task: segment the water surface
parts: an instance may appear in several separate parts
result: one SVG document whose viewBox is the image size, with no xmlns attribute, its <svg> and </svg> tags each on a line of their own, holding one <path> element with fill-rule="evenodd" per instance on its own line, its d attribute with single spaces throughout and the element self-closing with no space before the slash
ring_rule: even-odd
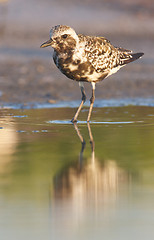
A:
<svg viewBox="0 0 154 240">
<path fill-rule="evenodd" d="M 94 108 L 91 124 L 85 122 L 88 108 L 84 108 L 79 118 L 79 122 L 75 125 L 71 124 L 70 120 L 75 112 L 75 108 L 29 109 L 1 109 L 0 120 L 0 231 L 2 239 L 8 240 L 47 239 L 110 239 L 154 239 L 154 233 L 153 229 L 154 219 L 154 146 L 154 108 L 146 106 L 126 106 L 124 107 L 114 107 Z"/>
</svg>

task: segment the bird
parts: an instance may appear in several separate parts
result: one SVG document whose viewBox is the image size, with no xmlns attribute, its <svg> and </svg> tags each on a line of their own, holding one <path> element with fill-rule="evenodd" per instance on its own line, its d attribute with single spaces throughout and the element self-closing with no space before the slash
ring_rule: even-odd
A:
<svg viewBox="0 0 154 240">
<path fill-rule="evenodd" d="M 52 27 L 50 31 L 50 36 L 49 40 L 43 43 L 39 48 L 44 48 L 50 46 L 54 49 L 53 56 L 54 62 L 60 71 L 66 76 L 70 79 L 77 81 L 81 90 L 82 97 L 81 102 L 74 116 L 71 121 L 73 122 L 77 122 L 77 119 L 82 107 L 86 100 L 86 95 L 84 87 L 84 82 L 88 82 L 91 83 L 92 89 L 92 94 L 90 100 L 90 106 L 87 119 L 88 123 L 90 120 L 94 102 L 95 100 L 95 86 L 97 82 L 101 81 L 111 75 L 115 73 L 122 67 L 142 57 L 145 54 L 141 52 L 137 53 L 134 53 L 130 50 L 120 47 L 115 47 L 107 38 L 100 36 L 90 36 L 82 34 L 77 34 L 73 28 L 65 25 L 57 25 Z"/>
</svg>

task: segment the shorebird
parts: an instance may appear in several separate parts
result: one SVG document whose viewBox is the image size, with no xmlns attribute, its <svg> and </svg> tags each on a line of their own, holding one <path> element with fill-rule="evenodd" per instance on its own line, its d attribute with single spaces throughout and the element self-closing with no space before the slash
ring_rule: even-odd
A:
<svg viewBox="0 0 154 240">
<path fill-rule="evenodd" d="M 77 34 L 74 29 L 68 26 L 62 25 L 57 25 L 50 30 L 50 39 L 42 44 L 40 47 L 42 48 L 50 46 L 54 49 L 53 58 L 54 61 L 59 70 L 70 79 L 78 81 L 82 96 L 82 100 L 71 122 L 76 122 L 80 111 L 83 105 L 86 100 L 86 96 L 84 88 L 84 82 L 90 82 L 92 86 L 92 95 L 90 99 L 90 106 L 87 121 L 89 123 L 95 98 L 95 84 L 100 81 L 115 73 L 122 67 L 140 58 L 145 53 L 132 53 L 132 51 L 120 47 L 116 47 L 111 44 L 110 41 L 103 37 L 97 36 L 89 36 L 81 34 Z"/>
</svg>

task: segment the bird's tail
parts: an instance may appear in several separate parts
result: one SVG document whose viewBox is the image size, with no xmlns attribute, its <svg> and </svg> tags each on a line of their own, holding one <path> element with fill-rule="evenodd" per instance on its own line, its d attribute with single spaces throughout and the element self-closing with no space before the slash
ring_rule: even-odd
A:
<svg viewBox="0 0 154 240">
<path fill-rule="evenodd" d="M 126 53 L 122 56 L 121 61 L 121 65 L 124 65 L 134 61 L 140 58 L 145 54 L 143 53 L 136 53 L 126 54 Z"/>
</svg>

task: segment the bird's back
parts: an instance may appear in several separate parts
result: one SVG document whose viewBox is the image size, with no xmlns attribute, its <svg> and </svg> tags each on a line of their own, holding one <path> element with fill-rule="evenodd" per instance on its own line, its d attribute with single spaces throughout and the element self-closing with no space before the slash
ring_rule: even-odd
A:
<svg viewBox="0 0 154 240">
<path fill-rule="evenodd" d="M 103 37 L 87 36 L 82 35 L 78 35 L 80 41 L 85 41 L 85 53 L 87 56 L 88 61 L 89 61 L 96 71 L 97 72 L 105 72 L 109 74 L 107 75 L 111 75 L 110 72 L 117 68 L 118 69 L 127 64 L 139 58 L 144 54 L 142 53 L 132 53 L 132 51 L 123 48 L 115 47 L 111 44 L 109 40 Z"/>
</svg>

